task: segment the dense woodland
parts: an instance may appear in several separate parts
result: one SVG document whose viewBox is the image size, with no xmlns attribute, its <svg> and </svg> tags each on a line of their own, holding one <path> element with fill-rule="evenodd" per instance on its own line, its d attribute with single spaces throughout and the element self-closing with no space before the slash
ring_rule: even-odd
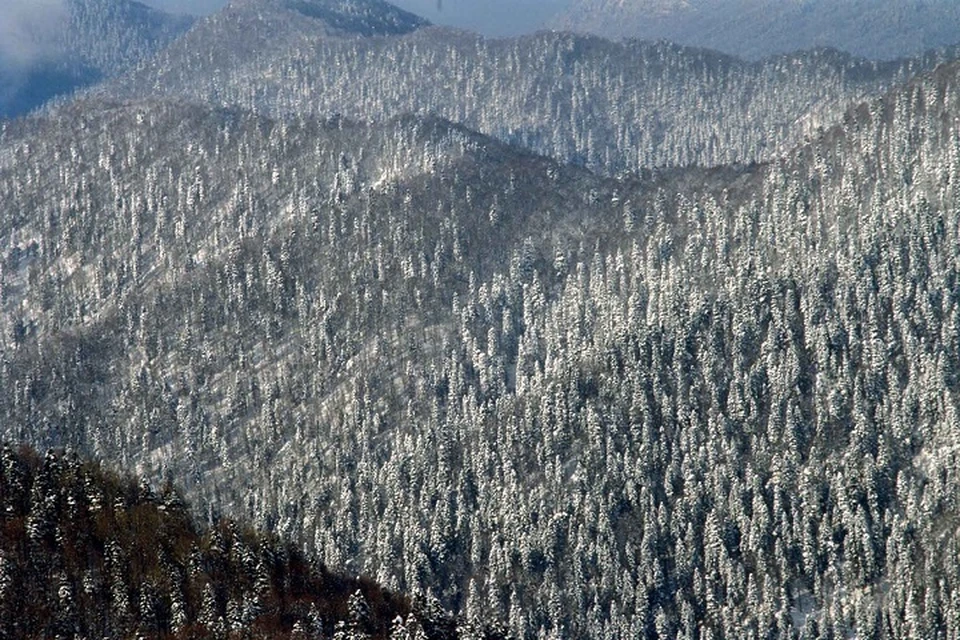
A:
<svg viewBox="0 0 960 640">
<path fill-rule="evenodd" d="M 75 638 L 79 637 L 192 639 L 207 638 L 285 638 L 332 637 L 344 640 L 359 638 L 497 638 L 493 629 L 458 624 L 434 604 L 415 608 L 404 598 L 386 591 L 367 580 L 358 580 L 313 567 L 288 543 L 244 529 L 237 522 L 225 520 L 209 528 L 197 528 L 176 490 L 168 484 L 157 494 L 146 481 L 121 478 L 71 453 L 48 452 L 44 457 L 27 448 L 16 451 L 5 445 L 0 456 L 0 633 L 5 637 Z"/>
<path fill-rule="evenodd" d="M 902 63 L 863 100 L 796 138 L 807 140 L 760 163 L 596 171 L 511 146 L 434 115 L 350 118 L 350 99 L 336 115 L 277 101 L 202 99 L 204 90 L 133 99 L 81 98 L 32 118 L 0 124 L 0 388 L 0 438 L 44 448 L 68 447 L 182 489 L 200 520 L 240 519 L 295 543 L 310 560 L 363 576 L 467 620 L 502 620 L 516 638 L 951 638 L 960 634 L 960 466 L 960 64 Z M 389 95 L 377 72 L 351 66 L 364 47 L 424 47 L 436 37 L 324 35 L 314 50 L 354 51 L 341 59 L 341 82 L 357 95 Z M 821 77 L 811 71 L 763 98 L 772 105 L 807 101 Z M 507 52 L 525 42 L 583 43 L 566 35 L 473 43 Z M 703 84 L 704 67 L 679 65 L 668 72 L 673 86 Z M 224 77 L 220 95 L 229 95 L 252 77 L 242 72 Z M 795 56 L 797 68 L 818 68 L 824 53 Z M 754 68 L 738 62 L 727 70 L 733 83 Z M 283 5 L 270 24 L 287 24 Z"/>
<path fill-rule="evenodd" d="M 871 62 L 832 50 L 817 50 L 749 63 L 717 53 L 662 43 L 631 42 L 618 44 L 594 38 L 549 32 L 515 39 L 487 40 L 473 34 L 406 23 L 402 31 L 376 24 L 355 26 L 356 31 L 380 37 L 328 37 L 328 23 L 303 12 L 293 0 L 276 0 L 276 10 L 265 12 L 258 1 L 236 5 L 201 21 L 194 29 L 139 70 L 104 87 L 101 92 L 113 98 L 171 97 L 248 110 L 273 117 L 328 117 L 334 112 L 356 120 L 380 121 L 409 113 L 442 117 L 510 143 L 608 175 L 654 167 L 750 163 L 775 157 L 839 118 L 848 106 L 957 56 L 954 49 L 934 50 L 922 56 L 888 63 Z"/>
</svg>

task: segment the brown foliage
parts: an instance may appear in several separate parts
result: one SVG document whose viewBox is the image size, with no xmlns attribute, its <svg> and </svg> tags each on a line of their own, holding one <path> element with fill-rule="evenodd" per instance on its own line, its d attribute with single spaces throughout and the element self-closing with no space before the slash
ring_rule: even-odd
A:
<svg viewBox="0 0 960 640">
<path fill-rule="evenodd" d="M 164 487 L 162 499 L 129 478 L 121 478 L 92 463 L 82 463 L 73 455 L 50 452 L 44 457 L 25 447 L 16 452 L 4 447 L 4 464 L 0 466 L 0 553 L 9 587 L 0 596 L 0 633 L 5 639 L 78 634 L 90 637 L 128 637 L 138 632 L 147 638 L 186 640 L 214 637 L 239 638 L 289 638 L 297 625 L 331 635 L 337 622 L 346 622 L 373 638 L 387 638 L 392 620 L 412 614 L 410 601 L 365 578 L 350 578 L 311 564 L 290 545 L 225 520 L 208 530 L 197 529 L 171 487 Z M 369 611 L 362 621 L 349 620 L 349 598 L 359 590 Z M 177 619 L 176 609 L 186 614 Z"/>
</svg>

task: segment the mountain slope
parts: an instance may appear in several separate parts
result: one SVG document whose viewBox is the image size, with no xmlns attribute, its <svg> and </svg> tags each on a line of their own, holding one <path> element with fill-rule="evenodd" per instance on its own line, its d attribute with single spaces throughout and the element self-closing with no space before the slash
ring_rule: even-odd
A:
<svg viewBox="0 0 960 640">
<path fill-rule="evenodd" d="M 132 98 L 149 95 L 252 110 L 275 117 L 328 117 L 336 112 L 355 119 L 382 120 L 408 113 L 440 116 L 511 143 L 517 143 L 565 163 L 573 162 L 610 175 L 650 167 L 747 163 L 773 158 L 841 115 L 848 104 L 877 93 L 955 54 L 952 50 L 914 60 L 885 64 L 872 63 L 825 49 L 750 64 L 723 55 L 664 44 L 616 43 L 555 33 L 498 41 L 442 29 L 420 29 L 406 36 L 379 38 L 330 38 L 310 33 L 309 21 L 289 19 L 284 11 L 260 11 L 255 16 L 229 9 L 204 22 L 142 69 L 107 87 L 105 95 Z"/>
<path fill-rule="evenodd" d="M 406 34 L 428 25 L 427 21 L 382 0 L 234 0 L 231 6 L 235 8 L 255 9 L 261 11 L 279 10 L 291 12 L 307 18 L 322 21 L 333 33 L 367 37 Z"/>
<path fill-rule="evenodd" d="M 44 15 L 28 14 L 5 29 L 5 40 L 19 43 L 0 49 L 0 118 L 17 116 L 37 108 L 56 96 L 66 94 L 132 68 L 186 31 L 192 21 L 186 17 L 169 15 L 130 0 L 68 0 L 61 4 L 41 5 L 37 10 Z"/>
<path fill-rule="evenodd" d="M 635 179 L 610 180 L 505 146 L 440 119 L 407 117 L 379 124 L 282 120 L 167 102 L 78 104 L 7 127 L 0 145 L 0 203 L 14 214 L 3 220 L 3 353 L 0 406 L 5 437 L 46 445 L 64 442 L 154 475 L 173 474 L 202 510 L 220 508 L 295 539 L 327 564 L 373 575 L 388 588 L 432 594 L 454 612 L 503 618 L 523 638 L 845 636 L 916 639 L 955 635 L 960 549 L 957 478 L 960 243 L 958 218 L 960 67 L 948 64 L 856 108 L 812 142 L 767 165 L 645 172 Z"/>
<path fill-rule="evenodd" d="M 375 565 L 357 530 L 346 536 L 322 532 L 330 517 L 323 496 L 364 494 L 346 487 L 371 478 L 343 472 L 371 462 L 357 459 L 356 438 L 378 439 L 381 456 L 395 443 L 398 458 L 416 464 L 416 452 L 403 443 L 421 428 L 399 428 L 402 412 L 367 431 L 341 420 L 357 393 L 358 373 L 376 368 L 377 405 L 388 416 L 405 404 L 407 370 L 443 353 L 445 341 L 455 338 L 450 307 L 513 260 L 526 272 L 538 258 L 525 246 L 544 232 L 573 247 L 587 229 L 601 230 L 609 221 L 578 204 L 603 183 L 582 171 L 568 170 L 440 121 L 408 118 L 371 128 L 336 120 L 322 125 L 271 122 L 240 113 L 214 112 L 175 104 L 85 105 L 77 103 L 50 118 L 26 121 L 8 129 L 2 172 L 5 195 L 23 203 L 2 229 L 11 246 L 3 265 L 3 298 L 12 358 L 6 380 L 42 377 L 46 382 L 4 406 L 6 435 L 32 441 L 39 433 L 31 426 L 58 417 L 61 427 L 47 430 L 52 441 L 67 441 L 102 458 L 173 473 L 200 504 L 249 515 L 257 522 L 292 534 L 327 561 L 384 576 L 389 585 L 442 596 L 445 606 L 475 614 L 500 608 L 485 605 L 462 609 L 464 596 L 446 592 L 469 580 L 465 557 L 457 556 L 449 567 L 422 559 L 390 565 Z M 405 499 L 421 506 L 402 518 L 383 517 L 383 545 L 440 553 L 441 545 L 418 538 L 435 513 L 433 496 L 413 487 Z M 53 159 L 62 153 L 76 173 L 53 179 L 28 177 L 40 161 L 72 170 Z M 377 485 L 401 498 L 406 492 L 394 482 Z M 50 184 L 82 185 L 70 197 Z M 98 418 L 111 405 L 119 421 Z"/>
<path fill-rule="evenodd" d="M 0 455 L 0 504 L 4 526 L 0 535 L 0 630 L 5 638 L 58 637 L 148 637 L 181 638 L 228 637 L 272 638 L 331 637 L 336 633 L 365 638 L 405 637 L 454 638 L 462 636 L 451 619 L 440 617 L 367 580 L 354 579 L 312 566 L 289 544 L 242 528 L 238 523 L 225 520 L 208 527 L 197 527 L 176 492 L 168 484 L 158 496 L 146 482 L 120 478 L 72 454 L 60 455 L 50 450 L 43 458 L 27 448 L 16 452 L 6 445 Z M 495 637 L 479 627 L 471 637 Z"/>
<path fill-rule="evenodd" d="M 188 29 L 193 21 L 190 17 L 168 14 L 132 0 L 67 0 L 70 22 L 66 31 L 60 35 L 59 47 L 62 55 L 98 69 L 103 75 L 111 77 L 138 64 L 165 46 Z"/>
<path fill-rule="evenodd" d="M 258 60 L 272 58 L 280 52 L 333 38 L 362 38 L 408 34 L 428 25 L 427 21 L 379 0 L 235 0 L 220 11 L 199 20 L 196 26 L 160 55 L 161 59 L 179 65 L 184 64 L 195 73 L 212 74 L 221 85 L 225 75 L 244 75 L 258 72 L 253 66 Z M 138 91 L 133 97 L 148 95 L 150 91 Z M 149 64 L 153 69 L 161 62 Z"/>
<path fill-rule="evenodd" d="M 917 55 L 929 49 L 956 44 L 960 18 L 960 9 L 951 0 L 933 0 L 912 3 L 893 0 L 623 0 L 575 0 L 569 8 L 551 21 L 550 27 L 600 35 L 611 38 L 664 39 L 692 46 L 705 47 L 752 59 L 818 47 L 833 47 L 872 59 L 891 59 Z"/>
</svg>

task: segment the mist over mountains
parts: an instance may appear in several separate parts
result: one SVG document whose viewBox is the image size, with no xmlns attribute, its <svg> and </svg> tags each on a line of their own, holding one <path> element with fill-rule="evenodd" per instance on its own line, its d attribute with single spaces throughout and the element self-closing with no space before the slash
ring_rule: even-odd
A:
<svg viewBox="0 0 960 640">
<path fill-rule="evenodd" d="M 949 0 L 924 0 L 919 3 L 894 0 L 573 0 L 568 7 L 550 20 L 550 27 L 617 38 L 649 40 L 668 40 L 682 44 L 713 49 L 750 59 L 820 47 L 838 48 L 858 56 L 883 60 L 914 56 L 930 49 L 955 44 L 960 18 L 960 6 Z"/>
<path fill-rule="evenodd" d="M 191 18 L 166 14 L 131 0 L 9 0 L 0 10 L 0 118 L 24 114 L 60 95 L 66 95 L 131 68 L 182 34 L 191 24 Z"/>
<path fill-rule="evenodd" d="M 3 452 L 0 486 L 18 491 L 0 515 L 0 623 L 15 637 L 84 633 L 276 638 L 450 637 L 581 638 L 944 638 L 960 634 L 960 466 L 960 66 L 954 46 L 891 62 L 868 61 L 831 48 L 800 51 L 752 62 L 704 49 L 554 33 L 494 41 L 439 27 L 378 0 L 238 0 L 142 57 L 94 56 L 112 78 L 24 118 L 0 121 L 0 389 L 0 440 L 70 451 L 144 478 L 127 486 L 68 455 Z M 144 546 L 124 526 L 132 512 L 153 523 L 181 517 L 166 561 L 124 564 Z M 87 3 L 90 20 L 112 34 L 127 18 Z M 18 619 L 20 588 L 36 573 L 36 608 Z M 49 616 L 44 611 L 78 612 L 97 605 L 103 616 Z M 114 506 L 98 520 L 91 510 L 103 493 Z M 176 490 L 191 507 L 159 508 Z"/>
</svg>

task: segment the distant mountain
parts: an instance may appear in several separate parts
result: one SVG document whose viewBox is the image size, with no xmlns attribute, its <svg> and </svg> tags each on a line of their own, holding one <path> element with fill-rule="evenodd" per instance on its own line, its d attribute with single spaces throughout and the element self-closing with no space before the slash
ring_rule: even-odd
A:
<svg viewBox="0 0 960 640">
<path fill-rule="evenodd" d="M 170 15 L 130 0 L 66 0 L 61 11 L 48 16 L 36 15 L 20 24 L 14 24 L 8 37 L 29 41 L 29 46 L 12 48 L 5 57 L 0 47 L 0 117 L 10 117 L 22 114 L 44 104 L 52 98 L 69 93 L 130 69 L 186 31 L 192 21 L 188 17 Z"/>
<path fill-rule="evenodd" d="M 550 27 L 600 35 L 611 38 L 664 39 L 687 45 L 708 48 L 751 59 L 819 47 L 832 47 L 872 59 L 889 59 L 912 56 L 933 48 L 957 44 L 960 38 L 960 6 L 952 0 L 926 0 L 915 2 L 896 0 L 574 0 L 569 8 L 551 21 Z"/>
<path fill-rule="evenodd" d="M 69 26 L 60 36 L 58 45 L 63 56 L 81 61 L 85 64 L 97 69 L 106 76 L 113 76 L 136 65 L 166 45 L 189 28 L 193 20 L 190 16 L 172 15 L 147 6 L 134 0 L 66 0 L 70 18 Z"/>
<path fill-rule="evenodd" d="M 331 637 L 454 639 L 463 636 L 452 619 L 423 606 L 414 607 L 406 597 L 386 591 L 370 580 L 352 578 L 312 565 L 288 543 L 224 519 L 206 527 L 197 526 L 171 484 L 158 493 L 146 482 L 120 477 L 72 453 L 61 454 L 51 451 L 42 457 L 27 448 L 16 451 L 5 445 L 0 455 L 0 587 L 0 632 L 5 639 L 48 637 L 148 637 L 178 639 L 219 637 L 280 638 Z M 470 638 L 496 638 L 483 627 L 469 630 Z"/>
<path fill-rule="evenodd" d="M 273 59 L 287 51 L 316 45 L 324 41 L 404 34 L 428 25 L 421 19 L 379 0 L 234 0 L 218 13 L 199 19 L 195 27 L 160 53 L 157 61 L 149 63 L 150 72 L 136 73 L 138 78 L 148 73 L 155 74 L 162 85 L 154 88 L 141 87 L 125 94 L 135 99 L 151 95 L 174 93 L 166 85 L 171 79 L 162 76 L 182 73 L 204 75 L 204 87 L 216 86 L 215 93 L 231 89 L 231 78 L 242 75 L 252 82 L 261 72 L 262 61 Z M 178 65 L 181 69 L 175 70 L 166 65 Z M 256 82 L 268 80 L 262 76 Z"/>
<path fill-rule="evenodd" d="M 332 33 L 340 35 L 377 36 L 406 34 L 428 25 L 427 21 L 382 0 L 233 0 L 231 6 L 235 9 L 264 11 L 277 10 L 291 13 L 324 23 Z"/>
<path fill-rule="evenodd" d="M 104 88 L 103 94 L 130 100 L 147 95 L 250 110 L 276 118 L 325 117 L 338 113 L 353 119 L 383 120 L 409 113 L 436 115 L 565 162 L 572 162 L 606 174 L 635 171 L 645 167 L 749 163 L 773 158 L 837 119 L 850 103 L 879 92 L 956 54 L 953 49 L 898 63 L 877 64 L 831 50 L 818 50 L 751 63 L 711 52 L 667 44 L 613 43 L 595 38 L 556 34 L 497 40 L 445 29 L 421 28 L 405 36 L 329 38 L 327 21 L 306 19 L 287 7 L 259 3 L 256 12 L 240 4 L 208 18 L 137 71 Z"/>
</svg>

